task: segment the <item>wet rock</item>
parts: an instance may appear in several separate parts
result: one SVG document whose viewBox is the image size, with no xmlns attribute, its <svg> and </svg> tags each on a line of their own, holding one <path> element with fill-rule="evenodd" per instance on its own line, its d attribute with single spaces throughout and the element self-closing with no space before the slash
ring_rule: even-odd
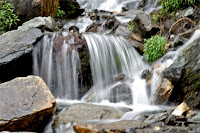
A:
<svg viewBox="0 0 200 133">
<path fill-rule="evenodd" d="M 100 31 L 99 28 L 100 30 L 100 24 L 99 24 L 95 22 L 90 25 L 88 26 L 87 27 L 85 31 L 86 32 L 92 32 L 96 33 Z"/>
<path fill-rule="evenodd" d="M 154 114 L 149 116 L 144 122 L 147 123 L 152 123 L 160 121 L 164 121 L 168 116 L 168 113 L 157 113 L 159 114 Z"/>
<path fill-rule="evenodd" d="M 135 18 L 133 19 L 135 20 L 132 20 L 134 27 L 133 33 L 139 34 L 141 38 L 149 38 L 153 35 L 155 34 L 160 30 L 158 26 L 156 26 L 152 19 L 150 15 L 148 15 L 143 12 L 138 12 L 140 13 L 137 13 Z"/>
<path fill-rule="evenodd" d="M 183 116 L 180 116 L 170 115 L 165 121 L 165 122 L 167 125 L 178 126 L 182 126 L 186 124 L 184 123 L 188 120 Z"/>
<path fill-rule="evenodd" d="M 96 120 L 105 119 L 117 119 L 121 118 L 124 113 L 123 112 L 111 107 L 105 106 L 96 105 L 86 104 L 78 104 L 70 106 L 67 110 L 55 117 L 53 124 L 54 127 L 56 127 L 62 124 L 66 124 L 70 122 L 79 122 L 84 121 L 98 119 Z"/>
<path fill-rule="evenodd" d="M 120 23 L 114 16 L 109 16 L 105 18 L 107 19 L 104 25 L 103 26 L 104 28 L 109 29 L 111 30 L 110 34 L 114 34 L 117 28 L 119 27 Z"/>
<path fill-rule="evenodd" d="M 143 79 L 147 79 L 148 75 L 149 77 L 150 71 L 148 70 L 144 70 L 141 75 L 142 80 Z"/>
<path fill-rule="evenodd" d="M 0 81 L 3 82 L 7 81 L 20 76 L 27 76 L 32 74 L 32 58 L 31 53 L 33 49 L 33 44 L 43 35 L 40 29 L 34 28 L 27 30 L 16 30 L 10 31 L 0 36 L 0 71 Z"/>
<path fill-rule="evenodd" d="M 188 8 L 183 10 L 179 13 L 174 14 L 177 16 L 180 16 L 178 15 L 186 17 L 193 15 L 195 11 L 193 7 L 188 7 Z"/>
<path fill-rule="evenodd" d="M 150 128 L 141 129 L 137 129 L 133 132 L 144 133 L 188 133 L 189 132 L 189 128 L 187 127 L 181 126 L 177 127 L 173 126 L 156 126 L 158 127 Z"/>
<path fill-rule="evenodd" d="M 28 76 L 30 77 L 21 78 L 17 78 L 8 82 L 4 83 L 0 85 L 0 131 L 42 131 L 45 126 L 48 122 L 52 115 L 54 111 L 55 103 L 55 99 L 46 85 L 42 79 L 36 76 Z"/>
<path fill-rule="evenodd" d="M 155 95 L 155 99 L 154 103 L 157 104 L 162 104 L 166 102 L 169 98 L 171 95 L 174 88 L 174 87 L 170 81 L 168 79 L 164 78 L 163 78 L 161 82 L 161 84 L 158 88 L 155 93 L 156 97 Z"/>
<path fill-rule="evenodd" d="M 22 24 L 23 25 L 17 28 L 20 29 L 26 30 L 32 28 L 37 28 L 44 29 L 52 31 L 56 29 L 55 24 L 55 22 L 53 18 L 49 16 L 50 17 L 36 17 L 32 19 L 31 20 L 26 22 Z"/>
<path fill-rule="evenodd" d="M 18 16 L 22 23 L 23 22 L 30 20 L 35 17 L 41 16 L 46 17 L 50 16 L 54 18 L 55 18 L 59 4 L 59 0 L 8 0 L 13 4 L 15 8 L 15 12 Z"/>
<path fill-rule="evenodd" d="M 60 9 L 65 11 L 65 17 L 68 18 L 72 18 L 72 19 L 76 18 L 82 14 L 85 10 L 80 8 L 80 6 L 76 0 L 60 0 L 59 4 L 60 8 Z"/>
<path fill-rule="evenodd" d="M 184 115 L 182 114 L 189 110 L 189 108 L 185 102 L 181 103 L 172 113 L 172 115 L 179 116 Z"/>
<path fill-rule="evenodd" d="M 126 132 L 129 129 L 141 129 L 147 126 L 148 126 L 148 124 L 141 122 L 133 120 L 121 120 L 123 121 L 112 122 L 100 123 L 102 122 L 96 123 L 87 123 L 83 124 L 79 123 L 80 124 L 75 124 L 74 127 L 75 132 L 87 133 L 89 132 L 100 133 L 98 132 L 111 133 L 113 132 L 116 133 Z"/>
<path fill-rule="evenodd" d="M 192 117 L 188 119 L 189 122 L 200 123 L 200 112 L 197 113 L 197 114 Z"/>
<path fill-rule="evenodd" d="M 189 107 L 193 109 L 195 108 L 199 108 L 200 106 L 200 94 L 199 90 L 200 82 L 200 73 L 199 69 L 200 65 L 199 59 L 200 61 L 200 53 L 199 55 L 200 47 L 200 39 L 199 35 L 200 31 L 198 30 L 197 30 L 193 40 L 185 46 L 183 50 L 181 50 L 177 58 L 172 65 L 163 72 L 164 77 L 168 78 L 173 84 L 175 89 L 174 90 L 170 98 L 170 101 L 174 101 L 179 102 L 185 101 Z"/>
<path fill-rule="evenodd" d="M 132 104 L 132 94 L 131 87 L 128 85 L 124 83 L 123 83 L 121 84 L 120 84 L 111 89 L 110 96 L 109 98 L 111 102 L 117 103 L 118 102 L 125 102 L 127 104 Z"/>
</svg>

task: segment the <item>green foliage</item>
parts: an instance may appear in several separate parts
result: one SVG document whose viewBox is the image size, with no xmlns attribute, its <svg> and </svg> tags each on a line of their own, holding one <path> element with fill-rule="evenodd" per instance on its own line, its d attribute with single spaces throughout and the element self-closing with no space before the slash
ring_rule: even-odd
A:
<svg viewBox="0 0 200 133">
<path fill-rule="evenodd" d="M 156 35 L 148 39 L 145 39 L 144 42 L 145 43 L 144 46 L 144 56 L 149 62 L 153 62 L 155 60 L 159 58 L 163 55 L 164 55 L 165 51 L 165 49 L 167 42 L 165 37 L 164 36 Z"/>
<path fill-rule="evenodd" d="M 173 17 L 177 11 L 188 7 L 194 4 L 195 4 L 196 0 L 159 0 L 160 3 L 162 7 L 162 9 L 158 12 L 154 14 L 153 14 L 152 18 L 153 16 L 153 21 L 156 22 L 158 22 L 160 18 L 161 18 L 165 15 L 170 15 L 168 16 Z"/>
<path fill-rule="evenodd" d="M 56 16 L 58 18 L 62 18 L 64 16 L 65 12 L 65 11 L 60 9 L 60 7 L 59 5 Z"/>
<path fill-rule="evenodd" d="M 70 3 L 68 3 L 66 7 L 67 7 L 68 12 L 66 13 L 69 15 L 73 15 L 75 12 L 76 7 L 72 4 Z"/>
<path fill-rule="evenodd" d="M 17 25 L 17 23 L 15 22 L 19 21 L 18 17 L 14 12 L 14 8 L 13 4 L 10 3 L 5 0 L 1 1 L 0 2 L 1 2 L 0 5 L 2 5 L 0 8 L 0 29 L 4 30 L 5 31 L 11 30 L 11 28 L 13 25 Z"/>
<path fill-rule="evenodd" d="M 171 13 L 179 10 L 183 8 L 186 8 L 191 5 L 195 3 L 195 0 L 159 0 L 163 8 L 162 10 L 164 13 L 171 12 Z"/>
<path fill-rule="evenodd" d="M 133 31 L 135 27 L 134 22 L 132 21 L 130 21 L 128 28 L 129 31 Z"/>
</svg>

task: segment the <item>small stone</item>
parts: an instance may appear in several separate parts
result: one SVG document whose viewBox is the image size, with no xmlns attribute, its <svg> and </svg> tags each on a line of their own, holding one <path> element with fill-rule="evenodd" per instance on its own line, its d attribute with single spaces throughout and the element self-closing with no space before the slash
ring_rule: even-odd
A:
<svg viewBox="0 0 200 133">
<path fill-rule="evenodd" d="M 172 115 L 179 116 L 180 116 L 184 113 L 189 110 L 189 108 L 185 102 L 181 103 L 172 113 Z"/>
</svg>

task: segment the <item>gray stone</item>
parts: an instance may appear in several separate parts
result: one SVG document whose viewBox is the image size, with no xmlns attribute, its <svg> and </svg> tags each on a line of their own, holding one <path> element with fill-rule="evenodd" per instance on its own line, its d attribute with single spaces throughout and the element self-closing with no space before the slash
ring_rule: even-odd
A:
<svg viewBox="0 0 200 133">
<path fill-rule="evenodd" d="M 34 76 L 27 76 L 29 77 L 21 78 L 17 78 L 11 81 L 4 83 L 0 85 L 0 131 L 41 131 L 48 122 L 48 121 L 51 117 L 54 111 L 55 103 L 55 99 L 48 88 L 44 82 L 40 77 Z"/>
<path fill-rule="evenodd" d="M 96 120 L 105 119 L 117 119 L 121 118 L 124 113 L 123 112 L 116 109 L 112 107 L 96 105 L 88 104 L 76 104 L 69 107 L 69 108 L 57 116 L 55 118 L 53 123 L 53 127 L 57 127 L 62 124 L 66 124 L 70 122 L 80 122 L 84 121 L 98 119 Z"/>
<path fill-rule="evenodd" d="M 170 100 L 172 101 L 175 100 L 180 102 L 185 101 L 190 108 L 193 109 L 198 108 L 200 105 L 200 93 L 199 89 L 200 83 L 200 70 L 199 72 L 200 65 L 200 61 L 199 63 L 200 57 L 200 53 L 199 55 L 200 47 L 200 30 L 197 30 L 190 41 L 186 44 L 182 50 L 180 50 L 177 58 L 172 65 L 163 72 L 164 77 L 169 79 L 173 84 L 175 89 L 172 93 Z"/>
<path fill-rule="evenodd" d="M 168 113 L 159 113 L 157 114 L 153 114 L 148 117 L 144 122 L 147 123 L 151 123 L 165 120 L 168 116 Z"/>
<path fill-rule="evenodd" d="M 188 7 L 188 8 L 183 10 L 179 13 L 176 13 L 176 16 L 180 16 L 179 15 L 186 17 L 190 16 L 194 14 L 194 8 L 192 7 Z"/>
<path fill-rule="evenodd" d="M 43 35 L 40 29 L 34 28 L 27 30 L 15 30 L 7 32 L 4 34 L 0 36 L 0 65 L 5 64 L 12 61 L 13 60 L 18 58 L 23 55 L 32 51 L 33 47 L 33 45 L 36 41 L 39 38 Z"/>
<path fill-rule="evenodd" d="M 43 29 L 41 28 L 52 30 L 52 32 L 55 28 L 55 22 L 53 18 L 49 16 L 50 17 L 36 17 L 22 24 L 22 26 L 18 27 L 18 31 L 20 29 L 27 30 L 31 28 L 39 28 Z"/>
</svg>

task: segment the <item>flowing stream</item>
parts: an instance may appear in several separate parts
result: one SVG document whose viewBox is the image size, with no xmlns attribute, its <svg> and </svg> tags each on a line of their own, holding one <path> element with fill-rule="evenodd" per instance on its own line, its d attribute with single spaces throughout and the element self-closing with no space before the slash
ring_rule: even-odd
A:
<svg viewBox="0 0 200 133">
<path fill-rule="evenodd" d="M 103 104 L 112 106 L 121 105 L 127 106 L 135 110 L 135 111 L 127 113 L 120 119 L 123 120 L 134 119 L 134 116 L 145 110 L 155 110 L 160 108 L 156 106 L 151 106 L 156 89 L 161 81 L 161 77 L 158 73 L 162 71 L 172 63 L 174 59 L 168 60 L 162 63 L 166 66 L 155 69 L 153 73 L 151 91 L 147 91 L 146 80 L 141 78 L 141 73 L 145 70 L 150 69 L 150 66 L 143 62 L 142 58 L 138 53 L 123 37 L 113 36 L 112 35 L 88 34 L 84 33 L 83 35 L 86 41 L 89 54 L 90 54 L 90 64 L 92 76 L 93 86 L 90 90 L 89 93 L 84 96 L 80 102 L 81 97 L 79 97 L 79 90 L 83 87 L 81 83 L 81 62 L 78 51 L 70 46 L 74 41 L 74 37 L 67 42 L 61 39 L 59 49 L 55 43 L 60 33 L 55 33 L 50 35 L 45 35 L 41 41 L 40 40 L 34 49 L 33 54 L 34 67 L 33 65 L 34 74 L 42 77 L 56 98 L 58 103 L 73 104 L 75 103 L 86 102 L 84 98 L 93 93 L 95 97 L 93 102 L 97 104 Z M 101 9 L 111 11 L 121 11 L 122 7 L 131 2 L 139 2 L 141 1 L 125 0 L 77 0 L 83 9 Z M 115 87 L 122 84 L 126 84 L 128 86 L 128 96 L 131 101 L 129 104 L 123 103 L 123 99 L 120 99 L 120 89 L 113 93 L 112 92 Z M 76 21 L 71 21 L 64 26 L 75 25 L 81 28 L 80 32 L 83 32 L 87 25 L 90 24 L 89 20 L 84 18 L 80 18 Z M 146 2 L 145 11 L 150 12 L 157 7 L 157 0 L 147 0 Z M 56 129 L 56 132 L 61 133 L 67 132 L 72 133 L 73 131 L 71 123 L 63 126 L 60 128 Z M 51 132 L 51 122 L 45 131 L 46 132 Z M 69 35 L 63 32 L 62 37 Z M 117 101 L 112 101 L 111 97 L 113 97 Z M 140 5 L 135 4 L 135 9 Z"/>
<path fill-rule="evenodd" d="M 148 0 L 144 1 L 140 0 L 77 0 L 77 1 L 81 6 L 83 8 L 89 10 L 94 9 L 110 11 L 121 11 L 122 9 L 122 7 L 127 7 L 125 6 L 131 5 L 133 9 L 137 9 L 139 5 L 140 2 L 144 2 L 145 6 L 144 9 L 146 12 L 150 12 L 154 10 L 159 6 L 158 4 L 158 0 Z"/>
<path fill-rule="evenodd" d="M 78 82 L 78 75 L 81 74 L 80 61 L 78 52 L 74 49 L 71 49 L 70 45 L 64 41 L 60 43 L 63 44 L 59 50 L 55 50 L 55 40 L 58 35 L 59 34 L 54 33 L 53 35 L 45 35 L 43 38 L 37 45 L 34 49 L 33 54 L 34 60 L 33 58 L 34 64 L 34 75 L 37 75 L 43 78 L 47 85 L 50 89 L 56 98 L 73 99 L 78 99 L 78 90 L 80 86 Z M 69 41 L 73 42 L 73 38 Z"/>
</svg>

